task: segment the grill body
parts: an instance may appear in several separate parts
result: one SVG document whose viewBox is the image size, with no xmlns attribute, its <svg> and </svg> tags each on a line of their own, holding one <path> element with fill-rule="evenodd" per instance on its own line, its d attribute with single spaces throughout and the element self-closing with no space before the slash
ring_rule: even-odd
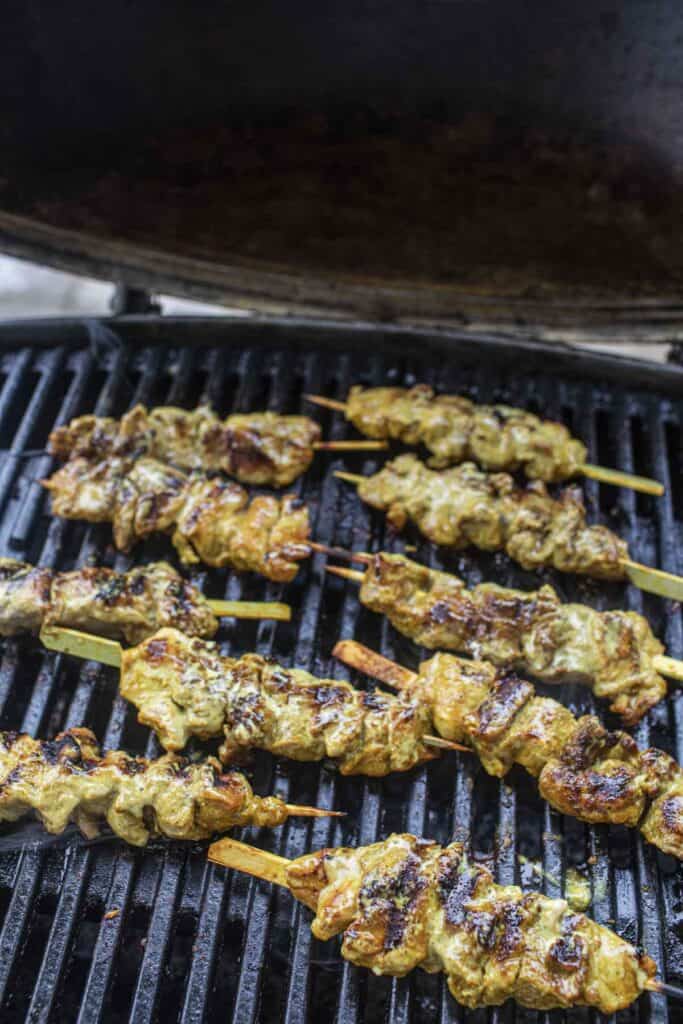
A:
<svg viewBox="0 0 683 1024">
<path fill-rule="evenodd" d="M 683 490 L 681 486 L 682 370 L 527 344 L 514 346 L 485 338 L 476 344 L 455 334 L 269 320 L 173 321 L 126 318 L 114 323 L 45 322 L 0 328 L 0 551 L 66 570 L 91 559 L 126 568 L 132 561 L 112 550 L 110 529 L 51 519 L 39 481 L 53 466 L 42 450 L 51 427 L 85 411 L 119 415 L 133 403 L 194 405 L 207 400 L 220 412 L 266 408 L 286 412 L 312 412 L 301 397 L 308 391 L 343 399 L 352 383 L 425 382 L 484 401 L 505 400 L 563 420 L 589 444 L 589 460 L 657 477 L 667 488 L 661 501 L 585 481 L 590 516 L 610 524 L 629 541 L 635 559 L 683 572 Z M 309 935 L 310 916 L 283 891 L 206 864 L 206 844 L 157 843 L 141 852 L 113 840 L 47 839 L 38 826 L 26 821 L 0 835 L 0 1020 L 10 1022 L 258 1022 L 459 1022 L 591 1019 L 587 1013 L 537 1015 L 514 1008 L 467 1014 L 450 999 L 441 978 L 418 972 L 398 982 L 344 965 L 335 943 L 320 944 Z M 326 765 L 299 765 L 260 755 L 251 764 L 257 792 L 275 791 L 298 803 L 322 803 L 349 811 L 340 821 L 292 822 L 278 831 L 246 832 L 245 838 L 292 858 L 322 845 L 367 843 L 401 829 L 440 839 L 470 839 L 473 855 L 489 865 L 499 880 L 562 895 L 570 867 L 586 871 L 592 883 L 592 916 L 647 948 L 671 981 L 683 981 L 683 897 L 680 867 L 622 828 L 592 828 L 549 811 L 529 778 L 516 770 L 503 783 L 487 777 L 474 758 L 448 756 L 415 772 L 379 780 L 343 779 Z M 254 650 L 323 675 L 345 674 L 329 655 L 336 638 L 353 637 L 412 667 L 421 652 L 358 604 L 355 588 L 325 574 L 318 555 L 288 588 L 220 571 L 194 574 L 211 597 L 289 600 L 295 609 L 292 623 L 226 623 L 219 636 L 227 653 Z M 586 599 L 599 608 L 628 606 L 646 614 L 674 657 L 683 655 L 681 609 L 634 590 L 524 571 L 502 556 L 437 552 L 414 535 L 395 536 L 331 471 L 344 465 L 369 474 L 379 458 L 319 456 L 298 487 L 311 508 L 314 537 L 323 542 L 363 550 L 417 545 L 416 558 L 461 573 L 472 584 L 484 579 L 529 588 L 550 580 L 566 599 Z M 0 661 L 0 727 L 48 737 L 67 726 L 88 724 L 105 746 L 156 754 L 155 742 L 117 694 L 116 671 L 45 653 L 34 640 L 6 640 Z M 683 693 L 674 690 L 636 730 L 637 739 L 683 757 Z M 676 1007 L 649 995 L 619 1020 L 674 1022 Z M 558 696 L 577 711 L 594 710 L 591 692 L 566 685 Z M 157 538 L 132 553 L 137 561 L 171 555 L 170 543 Z M 339 415 L 321 415 L 325 437 L 340 438 L 354 434 Z"/>
</svg>

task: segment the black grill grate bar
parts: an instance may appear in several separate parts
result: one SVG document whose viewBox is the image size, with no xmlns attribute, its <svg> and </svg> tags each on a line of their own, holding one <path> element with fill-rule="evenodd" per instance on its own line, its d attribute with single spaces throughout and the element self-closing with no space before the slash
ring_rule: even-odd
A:
<svg viewBox="0 0 683 1024">
<path fill-rule="evenodd" d="M 138 978 L 135 994 L 130 1013 L 131 1020 L 139 1024 L 152 1019 L 162 980 L 164 963 L 169 942 L 186 853 L 182 848 L 170 847 L 166 854 L 154 902 L 154 907 L 146 939 L 143 959 Z"/>
<path fill-rule="evenodd" d="M 126 920 L 125 911 L 131 900 L 134 876 L 134 865 L 131 861 L 132 854 L 122 851 L 119 856 L 107 894 L 106 905 L 113 911 L 117 911 L 116 916 L 103 921 L 93 950 L 92 961 L 82 997 L 78 1019 L 78 1024 L 97 1024 L 102 1018 L 112 976 L 115 969 L 115 959 L 122 943 Z"/>
</svg>

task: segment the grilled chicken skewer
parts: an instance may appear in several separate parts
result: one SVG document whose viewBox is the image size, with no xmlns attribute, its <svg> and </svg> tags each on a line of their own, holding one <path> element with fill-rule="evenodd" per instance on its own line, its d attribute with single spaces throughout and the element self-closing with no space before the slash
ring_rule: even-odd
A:
<svg viewBox="0 0 683 1024">
<path fill-rule="evenodd" d="M 51 432 L 48 451 L 63 459 L 82 456 L 95 461 L 110 457 L 127 458 L 145 455 L 173 465 L 181 469 L 225 473 L 243 483 L 279 487 L 288 486 L 308 469 L 317 450 L 344 451 L 373 450 L 387 448 L 386 441 L 320 441 L 320 426 L 305 416 L 282 415 L 271 412 L 235 414 L 221 420 L 209 407 L 203 406 L 190 411 L 175 407 L 159 407 L 149 410 L 138 404 L 119 420 L 91 415 L 79 417 Z"/>
<path fill-rule="evenodd" d="M 165 750 L 181 751 L 193 735 L 203 739 L 223 736 L 220 758 L 227 762 L 254 748 L 302 761 L 334 760 L 342 774 L 385 775 L 393 771 L 405 771 L 436 756 L 436 749 L 469 749 L 441 738 L 428 735 L 431 720 L 428 709 L 418 707 L 409 696 L 361 691 L 344 682 L 317 678 L 304 671 L 284 668 L 254 653 L 235 659 L 219 655 L 215 644 L 186 636 L 175 629 L 164 629 L 137 646 L 123 650 L 118 643 L 68 629 L 44 628 L 41 633 L 42 642 L 51 649 L 120 667 L 119 693 L 138 708 L 140 723 L 151 726 Z"/>
<path fill-rule="evenodd" d="M 655 748 L 640 750 L 631 736 L 621 731 L 608 731 L 594 715 L 577 718 L 559 702 L 538 696 L 531 684 L 486 662 L 469 661 L 441 652 L 422 664 L 415 674 L 353 641 L 340 641 L 332 652 L 343 662 L 400 690 L 428 709 L 439 736 L 472 747 L 487 773 L 501 778 L 517 763 L 538 779 L 540 795 L 556 810 L 587 822 L 621 824 L 639 829 L 648 842 L 683 861 L 683 770 L 669 754 Z"/>
<path fill-rule="evenodd" d="M 573 490 L 566 490 L 559 499 L 551 498 L 542 482 L 534 482 L 521 489 L 506 473 L 487 473 L 468 463 L 440 472 L 431 470 L 411 453 L 390 461 L 377 473 L 368 478 L 337 471 L 334 476 L 355 483 L 360 498 L 374 508 L 387 512 L 388 521 L 399 530 L 411 520 L 431 542 L 461 550 L 471 545 L 487 551 L 502 550 L 527 570 L 548 567 L 601 579 L 623 580 L 628 577 L 641 588 L 683 601 L 683 578 L 630 561 L 626 543 L 604 526 L 586 524 L 585 508 Z"/>
<path fill-rule="evenodd" d="M 430 465 L 440 469 L 472 460 L 487 470 L 512 472 L 522 469 L 528 478 L 552 482 L 561 482 L 582 474 L 601 481 L 660 496 L 665 492 L 662 484 L 654 480 L 586 463 L 587 449 L 582 442 L 574 438 L 562 424 L 542 419 L 526 411 L 505 405 L 477 405 L 465 398 L 453 395 L 437 395 L 428 385 L 418 385 L 412 388 L 386 387 L 366 389 L 356 386 L 351 389 L 346 404 L 314 395 L 305 396 L 313 403 L 340 411 L 363 434 L 370 438 L 399 440 L 409 445 L 423 444 L 432 454 Z"/>
<path fill-rule="evenodd" d="M 130 756 L 122 751 L 109 751 L 103 755 L 91 730 L 75 727 L 58 735 L 54 741 L 43 741 L 15 732 L 0 732 L 0 821 L 13 822 L 34 811 L 48 832 L 61 833 L 73 821 L 87 838 L 96 836 L 104 819 L 115 834 L 133 845 L 144 846 L 153 835 L 163 835 L 173 839 L 199 840 L 235 826 L 280 826 L 290 815 L 327 816 L 338 812 L 287 804 L 279 798 L 255 796 L 245 776 L 236 771 L 225 772 L 214 757 L 196 763 L 170 753 L 153 760 Z"/>
<path fill-rule="evenodd" d="M 593 715 L 578 719 L 559 702 L 537 696 L 532 685 L 491 665 L 440 653 L 421 665 L 418 675 L 349 640 L 338 643 L 333 652 L 340 660 L 400 690 L 398 697 L 358 691 L 347 683 L 317 679 L 302 671 L 285 669 L 251 653 L 237 659 L 219 656 L 214 645 L 167 628 L 135 647 L 122 651 L 118 644 L 66 630 L 43 630 L 41 637 L 47 647 L 120 665 L 120 694 L 138 708 L 140 722 L 151 727 L 166 750 L 181 750 L 193 734 L 205 740 L 223 734 L 219 756 L 227 762 L 253 747 L 302 761 L 333 759 L 343 774 L 383 775 L 408 769 L 436 756 L 434 731 L 444 746 L 476 751 L 488 773 L 502 777 L 517 762 L 538 779 L 541 795 L 557 810 L 588 822 L 623 824 L 639 828 L 647 840 L 683 860 L 683 771 L 669 755 L 654 749 L 640 751 L 628 733 L 607 731 Z"/>
<path fill-rule="evenodd" d="M 211 638 L 218 629 L 217 616 L 289 620 L 291 613 L 289 606 L 274 602 L 211 601 L 164 561 L 130 569 L 124 573 L 101 567 L 86 567 L 69 572 L 59 572 L 3 557 L 0 561 L 0 637 L 26 633 L 38 634 L 44 625 L 73 627 L 97 634 L 122 639 L 131 644 L 136 643 L 165 626 L 173 626 L 187 634 Z"/>
<path fill-rule="evenodd" d="M 311 932 L 322 941 L 341 934 L 341 955 L 353 964 L 371 969 L 375 974 L 403 977 L 418 966 L 430 973 L 444 972 L 452 997 L 468 1008 L 500 1005 L 511 997 L 523 1006 L 542 1010 L 588 1005 L 608 1015 L 628 1006 L 645 990 L 680 993 L 655 980 L 656 966 L 652 959 L 612 931 L 571 910 L 566 901 L 496 883 L 484 867 L 469 859 L 462 843 L 445 846 L 407 834 L 395 834 L 380 842 L 365 847 L 320 849 L 291 861 L 228 838 L 213 843 L 207 856 L 213 862 L 283 886 L 315 913 Z"/>
<path fill-rule="evenodd" d="M 293 494 L 279 498 L 260 494 L 251 498 L 239 484 L 220 478 L 212 478 L 199 474 L 188 475 L 154 459 L 143 456 L 137 459 L 107 458 L 97 462 L 79 456 L 73 458 L 43 484 L 51 492 L 53 513 L 66 518 L 112 523 L 115 544 L 120 550 L 129 551 L 137 541 L 157 532 L 169 533 L 182 561 L 188 564 L 203 562 L 211 566 L 255 571 L 272 580 L 285 582 L 293 579 L 298 569 L 297 562 L 309 556 L 307 541 L 309 529 L 308 511 L 303 502 Z"/>
<path fill-rule="evenodd" d="M 534 592 L 523 592 L 485 582 L 468 591 L 462 578 L 421 565 L 400 554 L 355 554 L 313 543 L 313 550 L 362 562 L 366 567 L 364 573 L 328 565 L 327 571 L 360 584 L 359 599 L 364 606 L 387 617 L 394 627 L 423 647 L 461 652 L 521 671 L 547 683 L 580 682 L 590 686 L 598 697 L 611 700 L 610 709 L 621 716 L 626 724 L 633 725 L 666 694 L 665 674 L 683 682 L 683 662 L 662 655 L 664 650 L 644 617 L 632 611 L 600 611 L 578 603 L 563 604 L 554 589 L 547 585 Z"/>
</svg>

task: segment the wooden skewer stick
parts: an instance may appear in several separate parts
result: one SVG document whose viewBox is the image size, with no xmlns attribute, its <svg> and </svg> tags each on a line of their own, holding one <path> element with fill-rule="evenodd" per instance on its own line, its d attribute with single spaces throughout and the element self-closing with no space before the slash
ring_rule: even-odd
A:
<svg viewBox="0 0 683 1024">
<path fill-rule="evenodd" d="M 653 667 L 659 674 L 676 681 L 683 682 L 683 661 L 664 655 L 655 655 L 652 660 Z M 359 571 L 346 568 L 328 565 L 324 569 L 330 573 L 359 584 L 364 581 L 364 573 Z M 347 553 L 348 557 L 355 558 L 356 556 L 351 553 Z M 364 555 L 360 560 L 364 562 Z"/>
<path fill-rule="evenodd" d="M 236 840 L 227 837 L 213 843 L 209 848 L 207 856 L 211 862 L 230 868 L 242 871 L 258 878 L 289 888 L 287 877 L 287 868 L 291 862 L 287 859 L 277 855 L 254 847 Z"/>
<path fill-rule="evenodd" d="M 389 447 L 387 441 L 369 440 L 340 440 L 336 441 L 328 441 L 314 442 L 311 447 L 317 451 L 368 451 L 385 450 Z"/>
<path fill-rule="evenodd" d="M 287 871 L 291 861 L 286 858 L 257 848 L 228 837 L 215 841 L 208 849 L 208 858 L 211 862 L 233 870 L 238 870 L 257 878 L 289 889 Z M 683 989 L 656 979 L 648 979 L 644 984 L 644 988 L 650 991 L 683 1001 Z"/>
<path fill-rule="evenodd" d="M 370 564 L 373 556 L 369 553 L 361 552 L 355 553 L 342 548 L 330 546 L 309 540 L 308 545 L 313 551 L 329 555 L 333 557 Z"/>
<path fill-rule="evenodd" d="M 291 621 L 291 607 L 287 604 L 276 602 L 262 602 L 234 601 L 213 599 L 208 601 L 211 611 L 218 617 L 232 617 L 245 620 L 266 620 Z"/>
<path fill-rule="evenodd" d="M 290 804 L 286 804 L 287 811 L 291 815 L 310 817 L 342 817 L 346 815 L 346 812 L 337 811 L 305 805 Z"/>
<path fill-rule="evenodd" d="M 648 979 L 644 985 L 645 989 L 672 998 L 683 1001 L 683 988 L 655 979 Z"/>
<path fill-rule="evenodd" d="M 338 642 L 333 649 L 333 655 L 347 665 L 377 679 L 395 689 L 402 690 L 411 686 L 418 678 L 417 674 L 401 666 L 355 641 L 344 640 Z M 441 737 L 428 735 L 423 737 L 424 742 L 428 745 L 436 748 L 454 750 L 467 753 L 473 753 L 470 748 Z"/>
<path fill-rule="evenodd" d="M 683 577 L 635 562 L 630 559 L 620 559 L 619 564 L 623 566 L 629 579 L 640 589 L 673 600 L 683 602 Z M 349 473 L 344 471 L 334 471 L 334 476 L 352 483 L 357 486 L 366 478 L 361 475 Z"/>
<path fill-rule="evenodd" d="M 40 632 L 40 640 L 46 648 L 78 657 L 87 660 L 97 661 L 115 667 L 121 667 L 122 645 L 117 641 L 64 627 L 43 626 Z"/>
<path fill-rule="evenodd" d="M 346 403 L 321 396 L 308 394 L 304 394 L 303 396 L 305 400 L 324 408 L 328 408 L 335 411 L 346 412 Z"/>
<path fill-rule="evenodd" d="M 663 495 L 665 490 L 664 485 L 658 481 L 640 476 L 589 463 L 583 463 L 579 469 L 586 477 L 615 486 L 628 488 L 643 493 L 659 497 Z"/>
<path fill-rule="evenodd" d="M 364 579 L 364 574 L 360 571 L 349 569 L 344 567 L 330 566 L 326 566 L 325 568 L 327 572 L 360 584 Z"/>
<path fill-rule="evenodd" d="M 580 472 L 589 478 L 615 486 L 629 488 L 636 491 L 656 496 L 662 496 L 665 490 L 664 485 L 656 480 L 590 463 L 584 463 L 579 468 Z M 305 394 L 305 399 L 319 406 L 346 413 L 347 407 L 343 402 L 315 395 Z"/>
</svg>

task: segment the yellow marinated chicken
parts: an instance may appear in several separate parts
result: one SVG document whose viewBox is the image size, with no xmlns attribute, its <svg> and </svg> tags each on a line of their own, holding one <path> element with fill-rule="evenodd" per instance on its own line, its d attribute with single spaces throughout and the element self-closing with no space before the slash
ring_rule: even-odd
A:
<svg viewBox="0 0 683 1024">
<path fill-rule="evenodd" d="M 264 412 L 231 415 L 222 420 L 206 405 L 190 411 L 175 407 L 160 407 L 149 410 L 138 404 L 119 420 L 91 415 L 79 417 L 53 431 L 50 436 L 49 446 L 52 453 L 63 459 L 84 456 L 93 461 L 114 457 L 135 458 L 144 455 L 172 464 L 181 469 L 224 473 L 244 483 L 280 487 L 287 486 L 307 470 L 314 455 L 313 445 L 320 439 L 320 427 L 308 417 Z"/>
<path fill-rule="evenodd" d="M 590 1006 L 608 1015 L 628 1006 L 641 994 L 657 971 L 653 960 L 611 931 L 569 908 L 567 901 L 496 884 L 488 870 L 470 860 L 460 842 L 445 846 L 407 834 L 400 834 L 366 847 L 322 849 L 289 862 L 285 879 L 293 894 L 315 912 L 312 933 L 322 941 L 341 934 L 343 957 L 380 975 L 404 976 L 417 967 L 431 973 L 443 972 L 454 999 L 469 1008 L 499 1005 L 511 998 L 523 1006 L 542 1010 L 574 1006 Z"/>
<path fill-rule="evenodd" d="M 573 438 L 563 425 L 507 405 L 477 405 L 465 398 L 453 395 L 438 395 L 428 385 L 418 385 L 408 389 L 396 387 L 363 388 L 358 386 L 351 388 L 346 405 L 345 417 L 362 433 L 370 438 L 399 440 L 409 445 L 422 444 L 433 454 L 429 464 L 439 469 L 471 460 L 488 470 L 511 472 L 522 468 L 527 477 L 548 482 L 564 481 L 581 472 L 587 453 L 583 443 Z"/>
<path fill-rule="evenodd" d="M 307 542 L 309 532 L 308 509 L 295 495 L 275 496 L 259 495 L 251 498 L 239 484 L 217 477 L 211 478 L 198 474 L 188 475 L 154 459 L 142 456 L 134 460 L 114 457 L 95 462 L 76 455 L 43 484 L 51 492 L 53 513 L 66 518 L 112 523 L 115 543 L 120 550 L 127 551 L 138 541 L 156 532 L 169 533 L 182 561 L 189 564 L 203 562 L 214 567 L 230 566 L 238 570 L 251 570 L 277 581 L 289 581 L 297 574 L 298 562 L 310 554 Z"/>
<path fill-rule="evenodd" d="M 205 597 L 165 562 L 152 563 L 123 573 L 100 567 L 86 567 L 69 572 L 60 572 L 9 559 L 0 559 L 0 635 L 8 636 L 26 632 L 38 634 L 43 626 L 62 626 L 136 643 L 165 626 L 174 626 L 185 633 L 210 638 L 219 626 Z"/>
<path fill-rule="evenodd" d="M 42 741 L 14 732 L 0 732 L 0 821 L 14 821 L 34 811 L 48 832 L 60 833 L 73 821 L 87 838 L 98 834 L 103 820 L 121 839 L 141 847 L 155 834 L 175 839 L 198 840 L 236 826 L 278 826 L 288 818 L 288 807 L 280 798 L 255 796 L 246 778 L 239 772 L 223 773 L 219 762 L 212 758 L 193 763 L 182 757 L 168 754 L 154 760 L 130 756 L 121 751 L 110 751 L 102 755 L 92 731 L 76 727 L 58 735 L 53 741 Z"/>
<path fill-rule="evenodd" d="M 431 470 L 414 455 L 407 454 L 390 461 L 377 473 L 358 483 L 358 496 L 372 507 L 385 511 L 391 524 L 400 529 L 411 520 L 426 537 L 435 543 L 461 549 L 471 545 L 487 551 L 503 550 L 527 570 L 544 566 L 605 579 L 624 579 L 625 571 L 622 561 L 628 557 L 627 544 L 601 525 L 587 526 L 584 506 L 573 492 L 567 489 L 559 499 L 551 498 L 542 482 L 534 482 L 521 489 L 507 473 L 484 473 L 471 462 L 439 472 Z"/>
<path fill-rule="evenodd" d="M 632 726 L 666 694 L 667 684 L 654 668 L 654 659 L 665 651 L 644 617 L 632 611 L 599 611 L 578 603 L 563 604 L 554 589 L 547 585 L 534 592 L 524 592 L 486 583 L 467 590 L 462 578 L 426 567 L 398 554 L 379 553 L 373 557 L 364 574 L 359 597 L 364 606 L 384 615 L 402 633 L 427 648 L 458 651 L 527 673 L 546 683 L 579 682 L 590 686 L 597 696 L 611 701 L 610 709 Z"/>
<path fill-rule="evenodd" d="M 381 775 L 408 769 L 435 756 L 422 740 L 430 723 L 429 712 L 405 697 L 357 690 L 345 682 L 318 679 L 304 671 L 282 667 L 253 653 L 237 659 L 220 656 L 215 645 L 187 637 L 174 629 L 164 629 L 139 646 L 125 650 L 122 654 L 120 692 L 139 709 L 139 720 L 154 729 L 165 749 L 181 750 L 193 735 L 206 739 L 223 735 L 222 758 L 228 760 L 253 747 L 301 761 L 334 760 L 343 774 Z"/>
<path fill-rule="evenodd" d="M 653 748 L 641 751 L 628 733 L 606 730 L 595 716 L 578 717 L 557 701 L 536 695 L 533 685 L 486 662 L 476 662 L 440 652 L 423 664 L 412 682 L 396 698 L 380 692 L 364 693 L 344 683 L 317 679 L 302 671 L 285 669 L 250 653 L 236 660 L 218 655 L 215 644 L 165 629 L 122 655 L 120 693 L 138 707 L 140 721 L 153 728 L 165 749 L 181 750 L 192 734 L 205 739 L 224 734 L 220 756 L 227 760 L 252 746 L 299 760 L 336 759 L 341 772 L 379 775 L 407 769 L 436 754 L 426 738 L 435 732 L 444 739 L 473 747 L 487 772 L 502 777 L 517 763 L 538 779 L 541 795 L 556 809 L 585 821 L 621 824 L 639 828 L 647 841 L 683 860 L 683 771 L 670 756 Z"/>
</svg>

